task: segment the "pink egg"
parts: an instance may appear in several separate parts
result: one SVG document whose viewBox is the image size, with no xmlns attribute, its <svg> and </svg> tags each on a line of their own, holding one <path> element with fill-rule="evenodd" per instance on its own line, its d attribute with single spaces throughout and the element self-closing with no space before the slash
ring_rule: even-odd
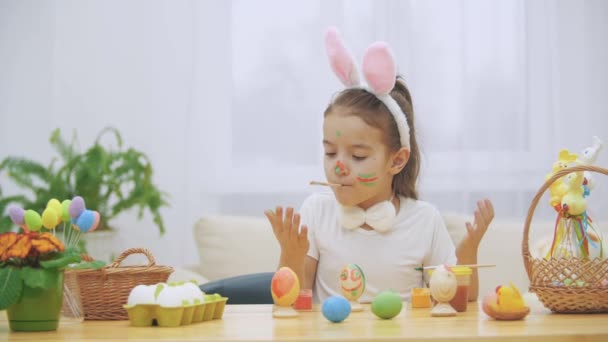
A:
<svg viewBox="0 0 608 342">
<path fill-rule="evenodd" d="M 88 231 L 91 232 L 98 228 L 100 221 L 100 215 L 97 211 L 93 211 L 94 215 L 95 215 L 95 219 L 91 229 Z"/>
<path fill-rule="evenodd" d="M 300 291 L 300 284 L 297 275 L 289 267 L 281 267 L 274 275 L 271 282 L 271 294 L 276 305 L 281 306 L 291 306 L 296 300 Z"/>
</svg>

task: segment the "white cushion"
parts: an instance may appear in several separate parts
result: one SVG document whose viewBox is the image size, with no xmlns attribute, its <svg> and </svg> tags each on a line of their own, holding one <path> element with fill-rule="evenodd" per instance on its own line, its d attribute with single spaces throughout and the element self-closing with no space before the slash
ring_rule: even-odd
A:
<svg viewBox="0 0 608 342">
<path fill-rule="evenodd" d="M 280 251 L 278 243 L 275 238 L 270 224 L 265 217 L 227 216 L 205 216 L 196 223 L 194 229 L 194 235 L 197 244 L 200 260 L 199 271 L 206 279 L 215 280 L 227 277 L 250 273 L 274 271 L 278 265 Z"/>
<path fill-rule="evenodd" d="M 249 273 L 275 271 L 278 264 L 280 250 L 269 223 L 265 217 L 227 216 L 206 216 L 199 220 L 193 228 L 201 263 L 193 268 L 209 281 Z M 492 292 L 496 286 L 512 282 L 523 291 L 527 290 L 529 282 L 525 271 L 522 254 L 523 222 L 495 218 L 483 239 L 478 252 L 478 262 L 485 264 L 497 264 L 496 268 L 484 268 L 479 271 L 480 283 L 480 296 Z M 530 249 L 533 256 L 541 257 L 552 239 L 554 221 L 533 221 L 530 236 Z M 448 213 L 443 215 L 448 231 L 456 246 L 466 231 L 465 222 L 473 217 Z"/>
</svg>

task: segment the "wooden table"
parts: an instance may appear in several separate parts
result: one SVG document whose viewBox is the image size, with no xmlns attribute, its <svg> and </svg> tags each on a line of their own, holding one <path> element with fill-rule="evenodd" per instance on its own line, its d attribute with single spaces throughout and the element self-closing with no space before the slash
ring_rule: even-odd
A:
<svg viewBox="0 0 608 342">
<path fill-rule="evenodd" d="M 468 311 L 455 317 L 443 318 L 430 318 L 429 309 L 404 309 L 399 316 L 391 320 L 381 320 L 375 317 L 367 305 L 364 312 L 352 313 L 344 322 L 337 324 L 328 322 L 316 308 L 314 312 L 302 312 L 298 319 L 273 319 L 271 305 L 228 305 L 222 320 L 209 321 L 176 328 L 149 327 L 145 328 L 130 327 L 128 321 L 86 321 L 82 323 L 62 323 L 56 332 L 18 333 L 10 332 L 5 314 L 0 312 L 0 341 L 52 341 L 149 340 L 182 341 L 267 341 L 274 340 L 307 341 L 369 341 L 374 340 L 397 341 L 421 340 L 432 341 L 490 341 L 608 341 L 608 314 L 578 315 L 552 314 L 547 310 L 538 306 L 532 306 L 532 313 L 522 321 L 494 321 L 481 312 L 476 303 L 469 303 Z"/>
</svg>

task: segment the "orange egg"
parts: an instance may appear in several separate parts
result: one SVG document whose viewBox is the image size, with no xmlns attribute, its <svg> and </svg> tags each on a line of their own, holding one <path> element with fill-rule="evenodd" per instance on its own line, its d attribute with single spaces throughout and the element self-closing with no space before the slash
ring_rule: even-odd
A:
<svg viewBox="0 0 608 342">
<path fill-rule="evenodd" d="M 291 306 L 296 300 L 300 291 L 300 284 L 297 275 L 289 267 L 281 267 L 274 275 L 271 282 L 271 293 L 275 304 L 279 306 Z"/>
</svg>

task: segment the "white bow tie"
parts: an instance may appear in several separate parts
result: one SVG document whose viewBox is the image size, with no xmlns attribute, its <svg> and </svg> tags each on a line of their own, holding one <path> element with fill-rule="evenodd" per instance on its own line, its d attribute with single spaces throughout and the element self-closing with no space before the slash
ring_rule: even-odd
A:
<svg viewBox="0 0 608 342">
<path fill-rule="evenodd" d="M 343 227 L 350 230 L 360 227 L 367 224 L 377 231 L 383 233 L 389 231 L 393 226 L 396 213 L 395 207 L 391 201 L 382 201 L 365 210 L 357 206 L 341 206 L 341 218 Z"/>
</svg>

